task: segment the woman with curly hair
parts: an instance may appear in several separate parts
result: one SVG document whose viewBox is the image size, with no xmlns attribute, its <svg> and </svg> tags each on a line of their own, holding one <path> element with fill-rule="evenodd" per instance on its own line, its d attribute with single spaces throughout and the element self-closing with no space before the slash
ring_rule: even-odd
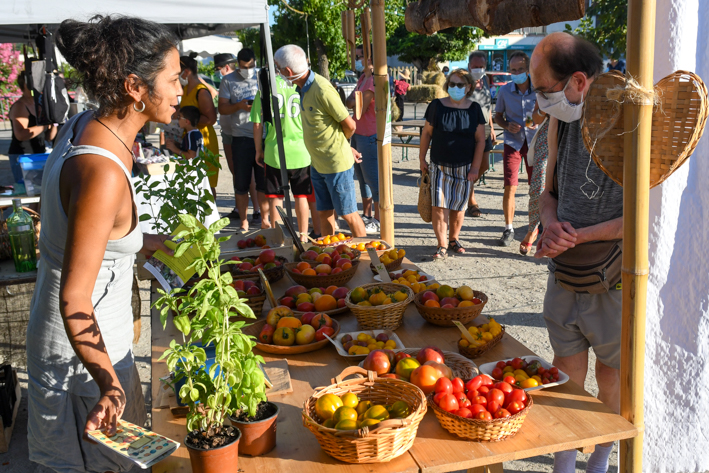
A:
<svg viewBox="0 0 709 473">
<path fill-rule="evenodd" d="M 30 459 L 60 472 L 124 472 L 135 464 L 88 441 L 85 433 L 99 428 L 113 435 L 120 417 L 141 426 L 146 418 L 144 399 L 132 352 L 133 326 L 131 296 L 133 265 L 137 251 L 150 256 L 157 248 L 167 252 L 162 235 L 142 235 L 135 205 L 135 194 L 130 171 L 135 158 L 131 151 L 135 136 L 147 121 L 169 123 L 182 92 L 177 39 L 162 25 L 134 18 L 98 16 L 87 22 L 65 20 L 56 33 L 56 44 L 67 61 L 81 73 L 84 88 L 99 105 L 99 110 L 80 113 L 64 125 L 44 169 L 42 227 L 39 243 L 41 255 L 27 332 L 28 398 L 28 438 Z"/>
</svg>

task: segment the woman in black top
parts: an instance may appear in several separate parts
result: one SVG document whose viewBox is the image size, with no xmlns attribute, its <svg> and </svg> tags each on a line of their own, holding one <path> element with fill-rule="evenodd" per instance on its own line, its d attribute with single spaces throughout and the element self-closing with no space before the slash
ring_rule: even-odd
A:
<svg viewBox="0 0 709 473">
<path fill-rule="evenodd" d="M 56 128 L 51 125 L 37 125 L 37 121 L 34 100 L 25 80 L 24 70 L 17 78 L 17 83 L 23 94 L 10 108 L 9 117 L 12 124 L 12 137 L 10 147 L 8 152 L 14 181 L 19 182 L 23 180 L 21 169 L 17 161 L 19 156 L 25 154 L 45 153 L 45 140 L 52 141 L 56 134 Z"/>
<path fill-rule="evenodd" d="M 449 94 L 448 98 L 434 100 L 430 103 L 425 114 L 426 122 L 421 135 L 420 155 L 419 157 L 422 174 L 430 170 L 425 158 L 431 141 L 431 163 L 432 223 L 438 242 L 438 248 L 432 258 L 437 259 L 446 258 L 447 249 L 459 254 L 466 252 L 458 240 L 459 233 L 462 226 L 472 183 L 477 180 L 485 146 L 484 116 L 479 105 L 469 99 L 473 89 L 473 80 L 464 69 L 457 69 L 449 74 L 444 87 Z"/>
</svg>

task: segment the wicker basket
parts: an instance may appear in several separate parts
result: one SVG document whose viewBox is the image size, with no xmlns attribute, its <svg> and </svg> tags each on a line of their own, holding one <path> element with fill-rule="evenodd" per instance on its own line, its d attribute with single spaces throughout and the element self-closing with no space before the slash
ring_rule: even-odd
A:
<svg viewBox="0 0 709 473">
<path fill-rule="evenodd" d="M 503 324 L 501 332 L 490 341 L 481 346 L 475 347 L 470 346 L 468 347 L 461 347 L 458 343 L 458 349 L 459 353 L 467 358 L 472 359 L 479 357 L 491 349 L 498 344 L 502 339 L 505 333 L 505 327 Z"/>
<path fill-rule="evenodd" d="M 419 292 L 413 300 L 419 313 L 426 321 L 432 324 L 442 326 L 454 326 L 453 321 L 458 321 L 463 324 L 467 324 L 479 316 L 488 300 L 487 296 L 483 293 L 479 291 L 474 291 L 475 297 L 483 301 L 479 304 L 467 307 L 444 308 L 436 307 L 430 307 L 426 306 L 421 303 L 421 298 L 424 292 Z"/>
<path fill-rule="evenodd" d="M 332 385 L 316 389 L 314 393 L 304 403 L 302 414 L 303 423 L 316 437 L 322 449 L 329 455 L 339 460 L 350 463 L 368 463 L 387 462 L 401 455 L 410 449 L 416 436 L 418 426 L 425 414 L 427 409 L 425 396 L 419 388 L 402 380 L 377 377 L 376 373 L 357 367 L 348 367 L 341 374 L 331 381 Z M 350 431 L 340 431 L 322 426 L 322 421 L 315 412 L 315 404 L 320 397 L 326 394 L 342 395 L 349 392 L 357 394 L 360 399 L 385 404 L 390 404 L 398 400 L 405 401 L 410 407 L 411 413 L 406 419 L 391 419 L 380 423 L 373 427 Z M 366 377 L 344 380 L 350 374 L 360 374 Z"/>
<path fill-rule="evenodd" d="M 653 107 L 650 161 L 650 188 L 654 187 L 663 182 L 690 157 L 703 133 L 709 111 L 709 103 L 707 89 L 699 76 L 689 71 L 676 71 L 658 82 L 654 87 L 655 96 L 659 99 L 659 103 Z M 608 97 L 607 93 L 614 89 L 624 89 L 626 85 L 626 77 L 615 70 L 602 75 L 594 81 L 590 88 L 585 102 L 582 134 L 586 148 L 590 150 L 595 163 L 612 179 L 619 184 L 623 185 L 623 173 L 625 126 L 623 102 L 624 94 L 616 100 Z"/>
<path fill-rule="evenodd" d="M 352 252 L 354 256 L 352 260 L 353 262 L 359 260 L 361 256 L 361 252 L 359 250 L 350 248 L 351 253 Z M 312 265 L 316 265 L 321 263 L 315 260 L 305 259 L 301 257 L 300 261 L 309 263 Z"/>
<path fill-rule="evenodd" d="M 292 271 L 297 265 L 297 263 L 288 263 L 285 265 L 285 269 L 289 276 L 294 282 L 307 288 L 322 287 L 327 287 L 332 285 L 340 287 L 343 286 L 353 278 L 356 273 L 360 261 L 354 261 L 351 268 L 336 274 L 331 274 L 324 276 L 315 275 L 315 276 L 296 273 Z"/>
<path fill-rule="evenodd" d="M 527 415 L 533 404 L 531 395 L 527 393 L 528 402 L 525 408 L 517 413 L 507 418 L 499 419 L 494 419 L 489 421 L 474 419 L 464 418 L 445 411 L 436 405 L 433 401 L 433 392 L 427 398 L 428 405 L 432 408 L 442 427 L 449 432 L 463 438 L 475 441 L 499 441 L 514 436 L 520 429 Z"/>
<path fill-rule="evenodd" d="M 392 272 L 397 270 L 401 268 L 401 265 L 403 261 L 404 257 L 402 257 L 395 260 L 394 260 L 389 263 L 384 265 L 387 270 L 387 272 Z M 370 265 L 370 269 L 375 275 L 378 274 L 375 269 L 373 264 L 371 262 Z"/>
<path fill-rule="evenodd" d="M 407 306 L 413 299 L 414 295 L 412 290 L 405 285 L 392 283 L 372 283 L 361 286 L 365 290 L 377 287 L 381 288 L 385 293 L 393 293 L 397 291 L 404 291 L 408 296 L 404 301 L 394 302 L 390 304 L 377 306 L 361 306 L 351 302 L 351 290 L 347 295 L 345 301 L 347 306 L 357 318 L 360 328 L 364 330 L 368 330 L 385 329 L 394 330 L 402 324 L 403 320 L 403 315 Z"/>
<path fill-rule="evenodd" d="M 276 256 L 276 259 L 282 263 L 279 266 L 263 271 L 270 283 L 274 283 L 282 279 L 285 273 L 284 267 L 289 261 L 284 257 L 280 256 Z M 260 278 L 258 272 L 244 271 L 238 271 L 238 265 L 232 265 L 230 270 L 234 279 L 240 279 L 259 280 Z"/>
<path fill-rule="evenodd" d="M 450 368 L 454 376 L 466 380 L 471 379 L 480 374 L 480 372 L 476 364 L 468 359 L 454 352 L 447 351 L 443 351 L 444 360 L 444 364 Z M 406 349 L 396 350 L 397 353 L 402 352 L 410 355 L 415 358 L 421 348 L 404 348 Z M 364 364 L 364 359 L 359 365 L 360 367 Z"/>
<path fill-rule="evenodd" d="M 12 207 L 5 209 L 0 209 L 0 261 L 12 259 L 12 250 L 6 221 L 7 217 L 11 216 L 13 212 Z M 26 207 L 22 207 L 31 217 L 34 225 L 35 235 L 35 245 L 37 245 L 39 240 L 41 227 L 40 216 L 37 212 Z"/>
</svg>

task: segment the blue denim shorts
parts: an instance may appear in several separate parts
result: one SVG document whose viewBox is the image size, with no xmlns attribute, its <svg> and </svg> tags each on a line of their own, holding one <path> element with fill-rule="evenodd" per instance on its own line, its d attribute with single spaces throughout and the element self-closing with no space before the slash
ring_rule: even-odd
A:
<svg viewBox="0 0 709 473">
<path fill-rule="evenodd" d="M 344 216 L 358 211 L 354 183 L 354 172 L 353 167 L 348 170 L 339 173 L 323 174 L 318 173 L 315 168 L 311 165 L 311 178 L 316 200 L 316 207 L 318 211 L 327 211 L 334 210 L 340 216 Z"/>
<path fill-rule="evenodd" d="M 366 136 L 354 134 L 351 140 L 352 147 L 362 154 L 362 163 L 354 163 L 354 170 L 360 185 L 360 191 L 363 198 L 372 198 L 374 202 L 379 202 L 378 175 L 377 135 Z"/>
</svg>

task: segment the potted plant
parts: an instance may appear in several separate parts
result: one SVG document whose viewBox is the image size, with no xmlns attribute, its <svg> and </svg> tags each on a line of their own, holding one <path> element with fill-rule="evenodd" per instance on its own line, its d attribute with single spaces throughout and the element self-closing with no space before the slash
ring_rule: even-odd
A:
<svg viewBox="0 0 709 473">
<path fill-rule="evenodd" d="M 241 433 L 237 428 L 225 424 L 226 418 L 233 414 L 239 415 L 244 412 L 253 417 L 265 409 L 262 405 L 268 405 L 265 393 L 264 375 L 259 365 L 264 362 L 261 356 L 255 355 L 252 350 L 255 345 L 254 337 L 242 333 L 245 321 L 230 321 L 230 315 L 255 318 L 252 310 L 232 285 L 232 275 L 221 271 L 222 266 L 238 262 L 220 260 L 220 243 L 230 237 L 216 237 L 215 234 L 230 222 L 226 217 L 206 228 L 190 215 L 178 215 L 179 221 L 187 228 L 174 236 L 178 242 L 174 254 L 179 259 L 193 244 L 199 251 L 199 256 L 190 264 L 201 278 L 190 290 L 174 290 L 169 293 L 159 289 L 160 297 L 153 306 L 160 308 L 161 320 L 164 329 L 169 313 L 174 315 L 173 322 L 182 335 L 181 342 L 173 340 L 161 358 L 166 360 L 169 369 L 175 373 L 174 382 L 178 396 L 189 408 L 186 425 L 188 432 L 185 443 L 190 453 L 193 470 L 197 472 L 237 471 L 237 452 L 239 448 Z M 205 348 L 209 350 L 214 356 L 208 357 Z"/>
</svg>

